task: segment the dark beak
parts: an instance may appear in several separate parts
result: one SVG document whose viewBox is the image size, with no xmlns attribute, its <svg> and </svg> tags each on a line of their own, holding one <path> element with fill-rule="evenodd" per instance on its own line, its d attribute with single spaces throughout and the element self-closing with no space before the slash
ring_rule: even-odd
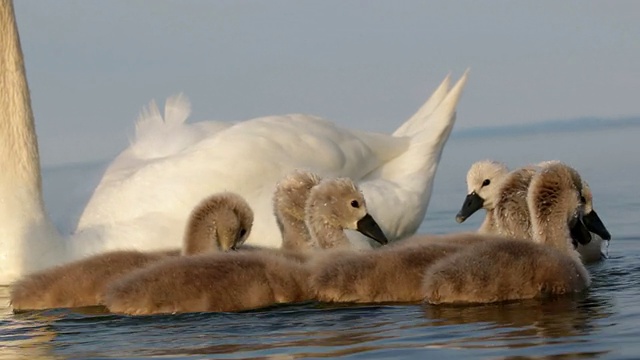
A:
<svg viewBox="0 0 640 360">
<path fill-rule="evenodd" d="M 580 219 L 576 219 L 574 225 L 570 228 L 570 232 L 572 240 L 574 247 L 577 247 L 578 244 L 587 245 L 591 240 L 591 234 L 589 231 Z"/>
<path fill-rule="evenodd" d="M 460 223 L 464 222 L 467 218 L 477 211 L 482 208 L 485 200 L 481 197 L 474 191 L 466 196 L 463 204 L 461 209 L 456 216 L 456 222 Z"/>
<path fill-rule="evenodd" d="M 590 231 L 600 236 L 604 240 L 610 240 L 611 236 L 603 223 L 595 211 L 596 210 L 592 210 L 589 214 L 585 214 L 582 218 L 582 223 L 583 221 L 585 227 Z"/>
<path fill-rule="evenodd" d="M 374 240 L 382 245 L 388 244 L 388 240 L 384 234 L 379 226 L 374 219 L 370 214 L 366 214 L 364 217 L 357 222 L 357 230 L 364 235 Z"/>
</svg>

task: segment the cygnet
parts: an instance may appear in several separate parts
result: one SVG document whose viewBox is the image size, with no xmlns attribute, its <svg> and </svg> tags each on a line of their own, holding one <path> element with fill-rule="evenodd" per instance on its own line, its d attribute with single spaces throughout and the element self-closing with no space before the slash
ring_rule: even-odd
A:
<svg viewBox="0 0 640 360">
<path fill-rule="evenodd" d="M 107 284 L 132 271 L 181 254 L 190 255 L 211 252 L 222 252 L 231 250 L 243 243 L 248 236 L 253 220 L 253 214 L 245 200 L 238 195 L 231 193 L 221 193 L 209 197 L 196 206 L 192 212 L 185 231 L 183 249 L 152 252 L 146 252 L 123 250 L 100 254 L 28 275 L 14 283 L 11 287 L 10 301 L 15 311 L 76 307 L 99 305 L 102 294 Z"/>
<path fill-rule="evenodd" d="M 582 181 L 576 170 L 559 163 L 548 166 L 534 175 L 528 190 L 528 206 L 533 220 L 532 227 L 534 241 L 511 238 L 495 238 L 469 246 L 453 255 L 439 261 L 425 271 L 424 286 L 425 301 L 433 304 L 450 303 L 486 303 L 579 293 L 590 286 L 590 277 L 572 244 L 572 239 L 586 244 L 591 237 L 581 220 L 585 207 L 581 199 Z"/>
<path fill-rule="evenodd" d="M 239 251 L 231 254 L 217 254 L 171 259 L 131 273 L 109 286 L 105 296 L 105 303 L 111 312 L 130 314 L 146 314 L 215 311 L 236 311 L 260 308 L 276 304 L 313 300 L 313 295 L 308 288 L 308 267 L 301 263 L 269 252 L 251 251 Z M 375 221 L 368 213 L 363 195 L 351 179 L 325 179 L 311 189 L 309 197 L 306 202 L 306 222 L 313 241 L 332 247 L 348 247 L 349 241 L 344 233 L 344 229 L 356 230 L 384 244 L 388 241 Z"/>
</svg>

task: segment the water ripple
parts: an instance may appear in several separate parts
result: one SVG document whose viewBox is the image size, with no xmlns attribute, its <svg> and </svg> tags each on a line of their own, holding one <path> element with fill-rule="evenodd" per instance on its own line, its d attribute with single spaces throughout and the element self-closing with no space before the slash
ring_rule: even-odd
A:
<svg viewBox="0 0 640 360">
<path fill-rule="evenodd" d="M 439 233 L 477 229 L 482 219 L 481 211 L 462 224 L 455 223 L 454 216 L 461 205 L 466 191 L 464 177 L 469 164 L 479 158 L 496 158 L 514 165 L 559 157 L 576 167 L 588 178 L 596 199 L 597 211 L 613 235 L 607 260 L 588 267 L 593 279 L 591 288 L 580 296 L 549 300 L 535 300 L 483 306 L 432 306 L 420 304 L 338 305 L 307 303 L 239 313 L 195 314 L 137 317 L 110 315 L 101 307 L 23 313 L 14 315 L 7 306 L 0 307 L 0 359 L 137 359 L 151 357 L 170 359 L 282 359 L 343 357 L 353 359 L 392 358 L 537 359 L 636 359 L 640 353 L 640 304 L 640 234 L 638 222 L 640 208 L 637 193 L 638 158 L 628 145 L 635 143 L 639 130 L 627 129 L 616 134 L 618 140 L 609 144 L 606 152 L 593 144 L 601 144 L 600 132 L 508 138 L 487 142 L 481 139 L 452 142 L 443 156 L 427 217 L 420 228 L 421 232 Z M 77 189 L 81 181 L 68 181 L 69 174 L 82 174 L 92 169 L 73 168 L 62 171 L 45 170 L 44 178 L 46 204 L 61 204 L 62 208 L 50 210 L 54 215 L 79 213 Z M 53 217 L 60 228 L 71 229 L 73 221 Z M 0 290 L 0 301 L 7 303 L 6 287 Z M 566 149 L 581 149 L 569 153 Z"/>
</svg>

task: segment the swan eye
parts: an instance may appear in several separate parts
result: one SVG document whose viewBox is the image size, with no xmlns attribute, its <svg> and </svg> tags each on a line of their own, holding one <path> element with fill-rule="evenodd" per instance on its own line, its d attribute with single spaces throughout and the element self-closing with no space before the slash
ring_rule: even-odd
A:
<svg viewBox="0 0 640 360">
<path fill-rule="evenodd" d="M 485 179 L 482 184 L 482 187 L 488 186 L 490 183 L 491 182 L 490 179 Z"/>
<path fill-rule="evenodd" d="M 352 200 L 351 202 L 351 206 L 355 208 L 359 208 L 360 205 L 358 201 L 356 200 Z"/>
</svg>

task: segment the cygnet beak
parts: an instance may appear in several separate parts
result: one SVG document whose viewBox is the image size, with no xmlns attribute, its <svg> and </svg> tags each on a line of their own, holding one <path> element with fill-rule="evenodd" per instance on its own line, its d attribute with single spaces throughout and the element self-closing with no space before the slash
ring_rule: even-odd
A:
<svg viewBox="0 0 640 360">
<path fill-rule="evenodd" d="M 461 209 L 456 216 L 456 222 L 460 223 L 464 222 L 467 218 L 477 211 L 483 207 L 484 203 L 484 199 L 478 195 L 475 191 L 474 191 L 467 195 L 464 201 Z"/>
<path fill-rule="evenodd" d="M 611 236 L 609 232 L 599 217 L 595 210 L 593 210 L 589 213 L 582 216 L 582 221 L 587 229 L 592 232 L 600 236 L 604 240 L 611 240 Z"/>
<path fill-rule="evenodd" d="M 357 222 L 357 230 L 364 235 L 374 240 L 382 245 L 388 244 L 388 240 L 381 229 L 377 223 L 371 215 L 367 213 L 364 217 Z"/>
<path fill-rule="evenodd" d="M 580 219 L 576 219 L 574 223 L 570 228 L 570 232 L 574 247 L 577 247 L 578 244 L 584 245 L 588 244 L 591 240 L 591 234 L 589 231 Z"/>
</svg>

